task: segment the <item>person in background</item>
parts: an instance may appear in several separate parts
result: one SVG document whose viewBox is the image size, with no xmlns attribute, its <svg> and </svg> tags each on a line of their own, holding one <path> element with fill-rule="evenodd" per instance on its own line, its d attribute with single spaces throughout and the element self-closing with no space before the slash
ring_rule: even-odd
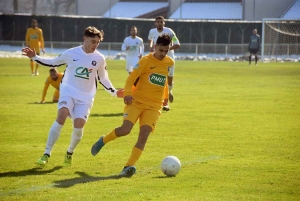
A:
<svg viewBox="0 0 300 201">
<path fill-rule="evenodd" d="M 129 74 L 132 72 L 134 67 L 138 62 L 141 58 L 144 52 L 144 48 L 143 39 L 137 36 L 137 28 L 136 26 L 132 26 L 131 29 L 130 34 L 131 35 L 125 38 L 121 48 L 123 50 L 121 51 L 126 51 L 126 69 Z"/>
<path fill-rule="evenodd" d="M 31 24 L 31 28 L 28 28 L 26 34 L 25 40 L 26 46 L 30 48 L 30 49 L 34 49 L 37 55 L 40 55 L 40 48 L 44 54 L 45 53 L 44 46 L 44 41 L 42 29 L 38 28 L 38 23 L 36 19 L 32 19 Z M 36 62 L 34 70 L 34 62 L 31 58 L 30 60 L 30 64 L 32 76 L 37 75 L 39 75 L 38 70 L 38 65 Z"/>
<path fill-rule="evenodd" d="M 251 65 L 251 60 L 253 53 L 255 56 L 255 63 L 256 67 L 258 65 L 257 62 L 258 61 L 257 52 L 259 51 L 260 47 L 260 37 L 257 33 L 257 31 L 258 30 L 254 29 L 252 34 L 249 39 L 249 42 L 248 49 L 250 53 L 249 58 L 249 65 Z"/>
</svg>

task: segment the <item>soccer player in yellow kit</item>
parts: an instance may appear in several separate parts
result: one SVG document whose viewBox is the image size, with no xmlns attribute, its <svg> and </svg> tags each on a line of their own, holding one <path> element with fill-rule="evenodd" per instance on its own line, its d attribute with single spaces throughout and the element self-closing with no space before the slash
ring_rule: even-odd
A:
<svg viewBox="0 0 300 201">
<path fill-rule="evenodd" d="M 155 47 L 155 51 L 143 57 L 142 58 L 135 67 L 133 71 L 126 80 L 123 96 L 124 102 L 126 105 L 124 109 L 123 120 L 123 124 L 119 127 L 112 130 L 109 134 L 100 137 L 100 139 L 91 147 L 91 153 L 95 156 L 105 144 L 119 137 L 124 136 L 129 134 L 137 120 L 139 120 L 140 129 L 138 139 L 125 166 L 119 176 L 132 176 L 136 171 L 135 164 L 140 157 L 145 147 L 149 134 L 154 131 L 157 122 L 160 116 L 163 101 L 167 83 L 167 79 L 170 69 L 174 64 L 174 60 L 167 55 L 170 48 L 171 40 L 172 40 L 170 36 L 166 34 L 162 34 L 157 39 Z M 133 84 L 137 87 L 132 88 Z"/>
<path fill-rule="evenodd" d="M 56 89 L 53 96 L 53 102 L 58 102 L 59 98 L 59 92 L 60 84 L 62 80 L 64 74 L 63 73 L 59 73 L 56 68 L 51 68 L 49 71 L 50 75 L 49 76 L 46 80 L 44 87 L 41 101 L 38 103 L 44 103 L 46 94 L 48 89 L 49 85 L 51 85 Z"/>
<path fill-rule="evenodd" d="M 43 53 L 45 53 L 44 48 L 44 41 L 42 29 L 38 28 L 38 24 L 37 20 L 33 19 L 31 22 L 31 28 L 28 28 L 26 34 L 25 40 L 26 42 L 26 46 L 27 46 L 31 49 L 35 49 L 37 55 L 40 55 L 40 48 L 42 49 Z M 30 60 L 30 65 L 32 73 L 32 75 L 39 75 L 38 70 L 38 65 L 36 62 L 36 67 L 34 71 L 34 62 L 31 58 Z"/>
</svg>

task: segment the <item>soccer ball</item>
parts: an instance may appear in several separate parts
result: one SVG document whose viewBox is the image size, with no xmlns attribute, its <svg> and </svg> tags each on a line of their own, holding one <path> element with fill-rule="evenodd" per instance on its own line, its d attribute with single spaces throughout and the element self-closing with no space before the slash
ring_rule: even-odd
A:
<svg viewBox="0 0 300 201">
<path fill-rule="evenodd" d="M 164 174 L 168 176 L 174 176 L 180 171 L 181 165 L 180 161 L 177 157 L 173 156 L 168 156 L 164 158 L 161 164 L 161 169 Z"/>
</svg>

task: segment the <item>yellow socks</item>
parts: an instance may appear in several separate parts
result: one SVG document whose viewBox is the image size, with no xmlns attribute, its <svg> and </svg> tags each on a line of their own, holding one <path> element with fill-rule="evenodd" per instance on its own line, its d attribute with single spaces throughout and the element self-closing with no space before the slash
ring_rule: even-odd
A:
<svg viewBox="0 0 300 201">
<path fill-rule="evenodd" d="M 106 143 L 113 140 L 117 138 L 115 131 L 115 129 L 108 134 L 104 136 L 103 141 L 105 145 Z"/>
<path fill-rule="evenodd" d="M 32 60 L 30 60 L 30 65 L 32 73 L 33 75 L 34 73 L 34 61 Z"/>
<path fill-rule="evenodd" d="M 39 72 L 38 71 L 38 69 L 39 65 L 36 63 L 35 73 Z"/>
<path fill-rule="evenodd" d="M 128 160 L 125 166 L 134 166 L 136 162 L 140 157 L 142 154 L 143 150 L 140 149 L 136 147 L 133 147 L 130 158 Z"/>
</svg>

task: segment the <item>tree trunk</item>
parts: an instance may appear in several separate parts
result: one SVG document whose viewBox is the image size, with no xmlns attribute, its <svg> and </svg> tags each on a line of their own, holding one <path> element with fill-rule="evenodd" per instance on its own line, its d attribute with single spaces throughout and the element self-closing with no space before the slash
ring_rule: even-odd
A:
<svg viewBox="0 0 300 201">
<path fill-rule="evenodd" d="M 18 0 L 13 0 L 13 7 L 14 13 L 17 13 L 18 11 Z"/>
</svg>

